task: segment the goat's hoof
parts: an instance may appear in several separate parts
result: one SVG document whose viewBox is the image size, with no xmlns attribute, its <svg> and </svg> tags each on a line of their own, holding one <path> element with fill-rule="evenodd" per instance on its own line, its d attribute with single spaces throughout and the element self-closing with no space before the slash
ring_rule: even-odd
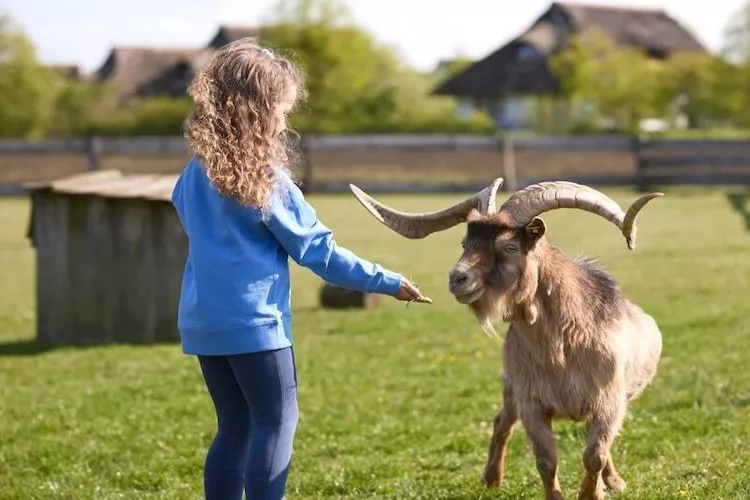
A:
<svg viewBox="0 0 750 500">
<path fill-rule="evenodd" d="M 603 476 L 603 480 L 607 489 L 613 492 L 623 492 L 626 488 L 626 482 L 622 478 L 617 475 L 611 475 L 607 476 Z"/>
<path fill-rule="evenodd" d="M 497 488 L 501 487 L 502 479 L 499 474 L 496 466 L 488 466 L 485 470 L 483 477 L 483 483 L 486 487 L 491 488 Z"/>
<path fill-rule="evenodd" d="M 585 480 L 579 491 L 578 500 L 605 500 L 605 493 L 603 485 L 601 481 L 593 482 L 589 482 Z"/>
</svg>

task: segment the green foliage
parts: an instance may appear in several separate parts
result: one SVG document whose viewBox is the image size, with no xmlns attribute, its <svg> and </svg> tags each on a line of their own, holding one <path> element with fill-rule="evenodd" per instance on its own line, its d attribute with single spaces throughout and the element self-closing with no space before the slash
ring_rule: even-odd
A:
<svg viewBox="0 0 750 500">
<path fill-rule="evenodd" d="M 169 97 L 152 97 L 128 102 L 127 106 L 123 107 L 109 118 L 102 117 L 92 122 L 88 131 L 102 135 L 180 135 L 182 131 L 182 124 L 190 111 L 191 103 L 188 97 L 180 99 Z"/>
<path fill-rule="evenodd" d="M 724 37 L 721 53 L 726 60 L 736 64 L 743 65 L 750 62 L 750 0 L 745 0 L 739 8 L 732 14 L 727 23 L 723 33 Z"/>
<path fill-rule="evenodd" d="M 56 74 L 38 63 L 34 47 L 31 42 L 9 17 L 3 15 L 0 19 L 0 137 L 13 137 L 36 138 L 42 137 L 52 117 L 53 103 L 61 83 Z"/>
<path fill-rule="evenodd" d="M 319 279 L 309 271 L 293 265 L 295 349 L 299 379 L 300 417 L 287 493 L 287 500 L 328 499 L 544 499 L 530 444 L 520 427 L 511 439 L 506 461 L 506 480 L 501 490 L 487 490 L 480 483 L 495 412 L 502 402 L 502 355 L 499 343 L 484 336 L 470 312 L 450 298 L 443 277 L 459 254 L 462 228 L 434 234 L 426 241 L 405 240 L 384 229 L 349 196 L 313 196 L 311 200 L 343 246 L 408 275 L 436 302 L 430 306 L 406 306 L 386 297 L 374 311 L 328 311 L 317 307 Z M 625 492 L 607 498 L 627 500 L 685 500 L 746 499 L 749 493 L 750 372 L 747 368 L 750 334 L 747 298 L 750 294 L 750 239 L 740 207 L 748 193 L 735 189 L 736 209 L 729 203 L 729 191 L 693 189 L 680 193 L 668 190 L 666 196 L 647 208 L 639 220 L 639 247 L 629 253 L 619 232 L 607 220 L 565 209 L 545 215 L 552 241 L 572 256 L 584 252 L 597 258 L 619 279 L 624 292 L 658 320 L 664 335 L 664 354 L 654 382 L 632 406 L 611 454 L 628 487 Z M 29 216 L 27 200 L 0 200 L 0 330 L 0 497 L 4 499 L 201 499 L 204 455 L 215 430 L 214 414 L 195 359 L 183 355 L 177 345 L 129 346 L 45 349 L 34 343 L 34 250 L 24 236 Z M 559 475 L 565 498 L 575 498 L 583 470 L 581 455 L 586 439 L 584 424 L 555 422 Z M 407 211 L 431 211 L 457 201 L 461 195 L 387 196 L 383 201 Z M 637 195 L 620 189 L 606 191 L 624 207 Z"/>
<path fill-rule="evenodd" d="M 615 120 L 616 128 L 628 132 L 634 132 L 641 120 L 657 112 L 658 66 L 639 50 L 617 47 L 612 40 L 599 30 L 592 30 L 573 37 L 569 48 L 551 57 L 549 62 L 551 70 L 561 81 L 562 93 L 577 110 L 579 115 L 573 119 L 577 126 L 588 123 L 597 117 L 603 116 Z"/>
<path fill-rule="evenodd" d="M 100 123 L 106 123 L 120 118 L 122 113 L 115 94 L 107 85 L 82 81 L 69 80 L 62 83 L 54 103 L 53 118 L 47 130 L 47 135 L 56 136 L 79 135 L 91 132 L 97 132 Z"/>
<path fill-rule="evenodd" d="M 683 53 L 674 55 L 664 62 L 659 72 L 658 79 L 658 99 L 661 109 L 668 109 L 673 106 L 686 115 L 691 125 L 697 125 L 701 119 L 721 116 L 722 114 L 716 95 L 719 74 L 718 69 L 719 61 L 711 55 L 698 53 Z"/>
<path fill-rule="evenodd" d="M 750 95 L 746 92 L 750 81 L 750 52 L 747 43 L 750 38 L 750 7 L 746 7 L 730 25 L 723 55 L 692 53 L 677 53 L 662 61 L 651 59 L 639 51 L 617 46 L 601 32 L 593 31 L 573 38 L 571 47 L 550 58 L 550 69 L 561 81 L 562 95 L 570 104 L 569 131 L 593 131 L 601 128 L 603 119 L 613 119 L 618 130 L 630 133 L 637 131 L 639 121 L 647 117 L 662 117 L 674 120 L 679 114 L 688 118 L 689 127 L 750 126 Z"/>
<path fill-rule="evenodd" d="M 344 5 L 331 1 L 281 1 L 275 17 L 262 30 L 260 36 L 264 43 L 288 55 L 298 63 L 306 75 L 306 84 L 309 95 L 304 107 L 295 116 L 292 121 L 293 126 L 302 132 L 329 133 L 340 133 L 348 129 L 360 130 L 385 119 L 394 112 L 394 90 L 385 77 L 393 73 L 396 63 L 395 57 L 382 47 L 367 33 L 351 23 Z"/>
<path fill-rule="evenodd" d="M 465 121 L 455 117 L 455 100 L 430 97 L 430 84 L 434 82 L 434 75 L 422 75 L 407 67 L 394 50 L 380 44 L 366 31 L 353 23 L 344 4 L 333 0 L 283 0 L 260 34 L 260 38 L 267 44 L 288 55 L 298 63 L 305 73 L 309 97 L 307 103 L 293 117 L 292 124 L 298 131 L 323 134 L 402 131 L 487 131 L 487 122 L 478 117 Z"/>
</svg>

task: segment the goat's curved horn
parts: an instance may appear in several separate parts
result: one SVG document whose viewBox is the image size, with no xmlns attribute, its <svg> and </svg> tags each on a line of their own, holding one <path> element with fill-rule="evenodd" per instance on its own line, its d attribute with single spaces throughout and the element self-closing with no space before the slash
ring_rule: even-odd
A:
<svg viewBox="0 0 750 500">
<path fill-rule="evenodd" d="M 644 195 L 635 200 L 625 213 L 615 201 L 599 191 L 590 187 L 571 182 L 560 181 L 558 182 L 543 182 L 529 186 L 516 192 L 500 207 L 500 211 L 505 213 L 513 219 L 514 223 L 520 226 L 528 223 L 536 216 L 542 213 L 559 208 L 576 208 L 600 215 L 617 226 L 625 237 L 629 249 L 635 249 L 637 228 L 635 222 L 639 212 L 648 202 L 664 194 L 657 192 Z"/>
<path fill-rule="evenodd" d="M 379 221 L 397 233 L 407 238 L 414 239 L 421 239 L 432 233 L 445 230 L 464 222 L 472 209 L 476 209 L 482 213 L 489 214 L 496 212 L 496 193 L 503 183 L 503 178 L 497 178 L 486 188 L 476 193 L 470 197 L 454 205 L 442 210 L 423 213 L 407 213 L 393 209 L 379 202 L 351 183 L 349 187 L 361 204 Z"/>
</svg>

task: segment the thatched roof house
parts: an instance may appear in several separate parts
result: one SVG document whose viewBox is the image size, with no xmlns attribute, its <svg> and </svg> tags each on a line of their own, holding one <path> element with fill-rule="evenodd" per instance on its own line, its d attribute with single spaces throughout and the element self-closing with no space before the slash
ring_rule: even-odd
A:
<svg viewBox="0 0 750 500">
<path fill-rule="evenodd" d="M 511 41 L 442 83 L 434 92 L 439 95 L 448 95 L 478 100 L 484 98 L 495 98 L 512 95 L 524 95 L 557 92 L 558 82 L 547 67 L 546 61 L 552 55 L 567 47 L 572 36 L 597 28 L 619 45 L 640 48 L 654 58 L 663 59 L 677 52 L 693 51 L 706 52 L 705 48 L 692 33 L 663 10 L 659 9 L 601 6 L 562 2 L 554 2 L 529 28 Z"/>
<path fill-rule="evenodd" d="M 179 97 L 185 95 L 188 85 L 196 71 L 214 51 L 230 42 L 247 37 L 258 37 L 259 28 L 238 26 L 221 26 L 205 47 L 191 48 L 123 47 L 113 48 L 101 67 L 94 74 L 94 80 L 113 84 L 121 97 L 146 97 L 160 95 Z"/>
<path fill-rule="evenodd" d="M 159 88 L 154 85 L 155 80 L 161 79 L 160 85 L 164 85 L 164 75 L 174 68 L 179 65 L 192 65 L 205 55 L 205 49 L 165 48 L 141 47 L 114 47 L 103 64 L 95 73 L 95 80 L 113 84 L 121 96 L 145 96 L 159 93 Z"/>
<path fill-rule="evenodd" d="M 218 31 L 208 44 L 207 47 L 213 49 L 217 49 L 231 42 L 247 37 L 258 38 L 260 30 L 258 27 L 244 26 L 234 26 L 224 25 L 219 27 Z"/>
</svg>

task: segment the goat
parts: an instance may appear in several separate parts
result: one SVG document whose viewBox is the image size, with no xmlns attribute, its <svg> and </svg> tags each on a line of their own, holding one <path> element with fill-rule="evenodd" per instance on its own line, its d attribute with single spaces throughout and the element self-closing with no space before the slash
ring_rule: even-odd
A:
<svg viewBox="0 0 750 500">
<path fill-rule="evenodd" d="M 444 210 L 426 213 L 403 213 L 384 205 L 353 185 L 349 186 L 361 204 L 378 220 L 405 238 L 418 239 L 466 222 L 463 252 L 448 275 L 448 287 L 455 300 L 470 307 L 487 333 L 494 334 L 493 322 L 509 322 L 503 348 L 503 403 L 495 418 L 483 480 L 487 486 L 501 487 L 507 446 L 516 425 L 520 420 L 532 445 L 538 471 L 548 500 L 563 498 L 559 483 L 556 445 L 551 421 L 564 418 L 586 423 L 588 438 L 582 458 L 585 473 L 579 487 L 579 499 L 603 499 L 605 488 L 620 492 L 627 486 L 615 469 L 610 450 L 623 422 L 628 403 L 641 394 L 655 376 L 662 349 L 662 335 L 654 319 L 623 295 L 615 279 L 590 259 L 571 259 L 547 240 L 545 223 L 538 215 L 559 208 L 576 208 L 600 215 L 618 227 L 626 239 L 629 250 L 636 247 L 636 219 L 641 208 L 663 193 L 649 193 L 637 199 L 625 213 L 615 201 L 593 188 L 570 182 L 542 182 L 513 193 L 498 210 L 495 206 L 496 193 L 504 181 L 500 177 L 483 190 Z"/>
</svg>

